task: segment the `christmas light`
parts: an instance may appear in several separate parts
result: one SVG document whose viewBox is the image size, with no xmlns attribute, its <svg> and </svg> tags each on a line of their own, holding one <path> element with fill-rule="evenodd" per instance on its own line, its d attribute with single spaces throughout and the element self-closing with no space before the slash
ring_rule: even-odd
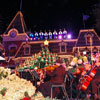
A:
<svg viewBox="0 0 100 100">
<path fill-rule="evenodd" d="M 33 32 L 32 34 L 31 32 L 29 36 L 32 38 L 34 37 Z"/>
<path fill-rule="evenodd" d="M 52 32 L 49 31 L 49 39 L 52 39 Z"/>
<path fill-rule="evenodd" d="M 41 32 L 39 33 L 40 37 L 40 40 L 43 40 L 43 32 Z"/>
<path fill-rule="evenodd" d="M 63 35 L 64 40 L 65 39 L 67 34 L 67 32 L 64 28 Z"/>
<path fill-rule="evenodd" d="M 67 34 L 67 32 L 64 28 L 63 34 Z"/>
<path fill-rule="evenodd" d="M 46 39 L 44 40 L 51 39 L 67 39 L 65 38 L 70 39 L 71 39 L 71 34 L 68 34 L 67 36 L 67 32 L 65 28 L 62 32 L 61 30 L 60 28 L 60 30 L 57 34 L 57 31 L 55 29 L 54 32 L 48 31 L 50 32 L 46 32 L 45 30 L 44 34 L 41 30 L 38 34 L 38 32 L 33 33 L 35 34 L 31 33 L 30 32 L 29 36 L 31 39 L 32 40 L 41 40 Z"/>
<path fill-rule="evenodd" d="M 26 40 L 27 43 L 28 39 L 27 36 L 25 40 Z"/>
<path fill-rule="evenodd" d="M 45 31 L 44 35 L 46 40 L 48 39 L 48 33 Z"/>
<path fill-rule="evenodd" d="M 62 32 L 60 28 L 59 34 L 62 34 Z"/>
<path fill-rule="evenodd" d="M 38 40 L 38 34 L 39 33 L 35 32 L 35 40 Z"/>
<path fill-rule="evenodd" d="M 69 39 L 71 39 L 71 34 L 68 34 L 67 37 Z"/>
<path fill-rule="evenodd" d="M 46 39 L 44 42 L 45 47 L 46 45 L 47 47 L 49 43 Z"/>
<path fill-rule="evenodd" d="M 58 39 L 62 39 L 62 35 L 60 35 L 59 34 Z"/>
<path fill-rule="evenodd" d="M 57 32 L 58 31 L 54 30 L 53 35 L 54 35 L 54 39 L 57 39 Z"/>
</svg>

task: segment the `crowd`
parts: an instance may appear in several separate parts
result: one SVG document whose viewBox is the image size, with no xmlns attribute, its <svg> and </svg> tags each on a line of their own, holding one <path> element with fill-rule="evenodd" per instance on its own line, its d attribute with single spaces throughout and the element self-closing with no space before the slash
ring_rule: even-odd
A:
<svg viewBox="0 0 100 100">
<path fill-rule="evenodd" d="M 44 96 L 50 96 L 51 94 L 51 86 L 54 84 L 61 84 L 63 82 L 64 76 L 67 70 L 68 74 L 68 81 L 69 79 L 69 78 L 73 77 L 73 80 L 72 87 L 75 86 L 75 90 L 74 90 L 76 94 L 74 96 L 74 92 L 72 96 L 74 98 L 87 98 L 91 100 L 93 99 L 94 100 L 98 100 L 99 96 L 98 98 L 98 87 L 100 83 L 100 54 L 92 54 L 91 58 L 87 58 L 89 57 L 87 55 L 75 57 L 68 59 L 63 59 L 59 58 L 56 60 L 56 64 L 59 66 L 52 71 L 50 72 L 47 71 L 46 74 L 47 75 L 50 77 L 48 81 L 44 81 L 39 83 L 37 86 L 37 91 L 38 91 L 42 92 Z M 56 88 L 55 89 L 53 95 L 53 97 L 58 97 L 60 90 Z M 69 85 L 71 85 L 66 83 L 66 89 L 67 91 L 67 87 L 68 89 Z M 82 97 L 82 94 L 86 95 Z M 70 98 L 70 94 L 69 92 L 69 96 Z M 46 76 L 45 78 L 47 78 Z M 72 91 L 73 93 L 73 90 Z"/>
<path fill-rule="evenodd" d="M 51 70 L 47 70 L 47 67 L 42 68 L 38 77 L 38 72 L 36 75 L 35 73 L 35 78 L 37 77 L 39 78 L 35 79 L 36 92 L 39 91 L 43 94 L 44 97 L 51 96 L 51 86 L 54 85 L 63 83 L 64 78 L 66 71 L 68 76 L 67 79 L 68 79 L 66 83 L 66 90 L 68 93 L 69 98 L 87 98 L 91 100 L 98 100 L 98 87 L 100 83 L 100 54 L 98 53 L 96 54 L 92 54 L 92 56 L 91 57 L 87 55 L 71 57 L 69 58 L 63 59 L 59 57 L 57 58 L 55 63 L 53 63 L 57 66 Z M 55 88 L 53 91 L 53 98 L 57 97 L 57 98 L 59 97 L 59 93 L 61 92 L 59 88 Z M 73 80 L 71 85 L 70 83 L 71 79 Z M 30 70 L 31 73 L 34 70 Z M 70 84 L 72 88 L 71 90 L 70 88 Z M 42 79 L 41 77 L 42 75 Z"/>
</svg>

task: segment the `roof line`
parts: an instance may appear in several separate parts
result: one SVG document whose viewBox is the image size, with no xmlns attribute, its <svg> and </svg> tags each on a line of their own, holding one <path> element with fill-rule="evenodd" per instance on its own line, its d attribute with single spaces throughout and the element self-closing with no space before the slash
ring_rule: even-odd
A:
<svg viewBox="0 0 100 100">
<path fill-rule="evenodd" d="M 83 29 L 85 30 L 80 30 L 77 40 L 75 46 L 76 47 L 78 40 L 80 36 L 81 32 L 90 32 L 88 31 L 93 32 L 94 32 L 98 38 L 100 40 L 99 36 L 97 34 L 94 29 L 85 29 L 87 30 Z"/>
<path fill-rule="evenodd" d="M 15 56 L 14 56 L 15 58 L 18 53 L 20 49 L 25 42 L 21 43 L 21 44 L 19 48 L 16 52 Z"/>
<path fill-rule="evenodd" d="M 23 31 L 25 34 L 25 29 L 23 23 L 24 21 L 22 17 L 23 17 L 22 13 L 20 11 L 21 21 L 22 25 L 21 23 Z M 23 20 L 23 21 L 22 22 L 22 20 Z"/>
<path fill-rule="evenodd" d="M 26 26 L 26 25 L 23 18 L 23 15 L 21 11 L 18 11 L 14 18 L 13 19 L 8 26 L 6 30 L 8 30 L 12 24 L 14 20 L 15 20 L 18 15 L 20 15 L 22 28 L 22 29 L 25 34 L 25 29 L 23 24 L 25 24 L 25 28 Z M 4 31 L 4 33 L 5 33 L 5 32 Z"/>
<path fill-rule="evenodd" d="M 11 25 L 19 13 L 20 15 L 21 13 L 19 10 L 11 22 L 7 28 L 7 31 Z"/>
</svg>

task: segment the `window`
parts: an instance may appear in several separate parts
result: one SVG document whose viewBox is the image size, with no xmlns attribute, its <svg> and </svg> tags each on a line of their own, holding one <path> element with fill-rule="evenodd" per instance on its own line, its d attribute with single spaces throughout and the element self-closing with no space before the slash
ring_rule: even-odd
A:
<svg viewBox="0 0 100 100">
<path fill-rule="evenodd" d="M 25 53 L 28 54 L 29 54 L 29 47 L 26 47 L 25 49 Z"/>
<path fill-rule="evenodd" d="M 24 46 L 24 55 L 30 55 L 30 52 L 31 48 L 30 50 L 31 46 L 27 44 L 25 45 Z"/>
<path fill-rule="evenodd" d="M 14 56 L 16 54 L 17 46 L 16 44 L 12 44 L 8 46 L 9 52 L 9 56 Z"/>
<path fill-rule="evenodd" d="M 59 42 L 60 49 L 60 53 L 66 53 L 66 43 L 62 42 L 60 44 Z"/>
<path fill-rule="evenodd" d="M 90 44 L 92 42 L 92 38 L 89 34 L 87 37 L 87 44 Z"/>
<path fill-rule="evenodd" d="M 61 52 L 65 52 L 65 45 L 62 45 L 61 48 Z"/>
<path fill-rule="evenodd" d="M 85 36 L 86 45 L 92 45 L 93 41 L 93 40 L 92 37 L 93 39 L 93 34 L 89 33 L 86 33 Z"/>
<path fill-rule="evenodd" d="M 14 56 L 16 52 L 16 47 L 11 47 L 9 51 L 10 56 Z"/>
</svg>

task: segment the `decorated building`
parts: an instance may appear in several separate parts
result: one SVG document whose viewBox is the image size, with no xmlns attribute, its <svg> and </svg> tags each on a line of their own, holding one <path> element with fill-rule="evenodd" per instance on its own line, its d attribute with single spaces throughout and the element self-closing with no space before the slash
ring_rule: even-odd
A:
<svg viewBox="0 0 100 100">
<path fill-rule="evenodd" d="M 9 25 L 6 30 L 3 34 L 2 36 L 3 40 L 3 44 L 5 53 L 5 56 L 13 60 L 20 60 L 21 58 L 26 59 L 28 57 L 32 56 L 34 54 L 38 53 L 44 45 L 44 41 L 47 40 L 49 44 L 48 45 L 49 50 L 53 53 L 57 53 L 60 57 L 66 58 L 70 56 L 77 55 L 79 55 L 83 53 L 84 51 L 89 54 L 89 53 L 94 52 L 94 53 L 99 52 L 100 48 L 100 38 L 97 33 L 96 33 L 94 29 L 88 29 L 80 30 L 78 37 L 76 39 L 72 39 L 70 33 L 69 35 L 65 29 L 62 32 L 61 29 L 58 33 L 55 29 L 54 32 L 48 31 L 50 32 L 35 32 L 33 33 L 28 31 L 23 17 L 23 15 L 19 10 Z"/>
</svg>

